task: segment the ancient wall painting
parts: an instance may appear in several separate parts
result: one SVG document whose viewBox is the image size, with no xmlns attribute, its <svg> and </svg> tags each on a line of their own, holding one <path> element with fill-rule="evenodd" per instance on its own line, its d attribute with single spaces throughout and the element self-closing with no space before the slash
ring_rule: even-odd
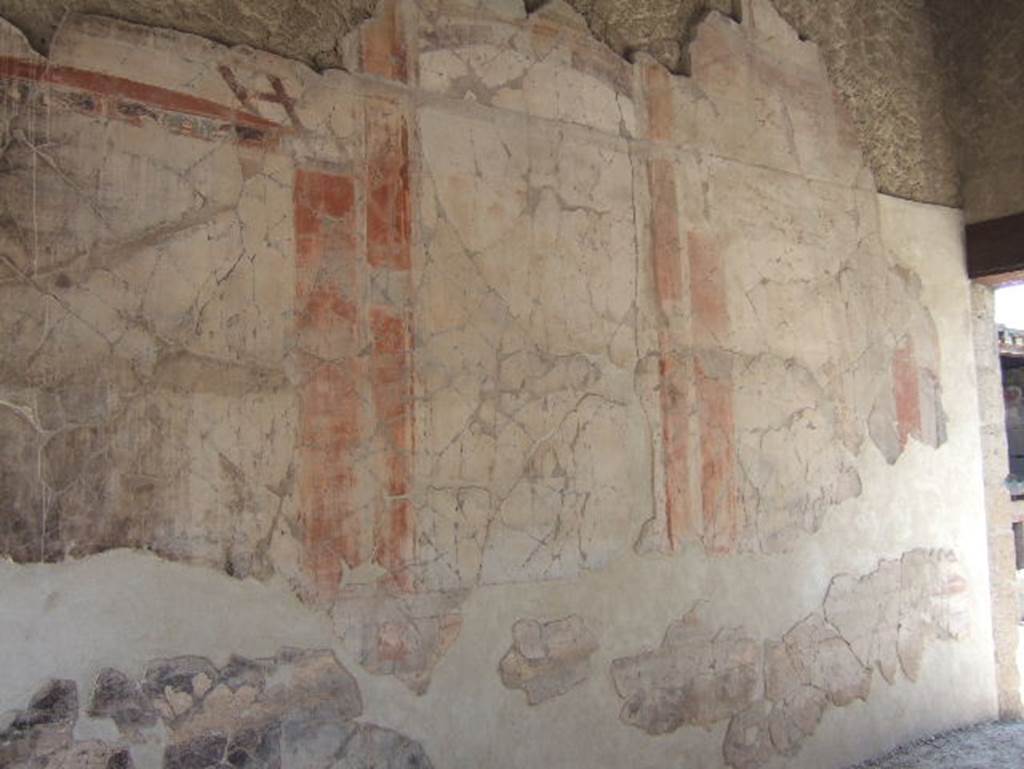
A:
<svg viewBox="0 0 1024 769">
<path fill-rule="evenodd" d="M 865 453 L 879 451 L 891 465 L 917 445 L 936 447 L 945 441 L 938 337 L 916 275 L 898 266 L 881 237 L 874 186 L 815 48 L 755 19 L 775 18 L 763 0 L 744 23 L 711 13 L 693 41 L 693 79 L 675 77 L 646 58 L 630 64 L 595 42 L 573 12 L 554 2 L 531 14 L 404 0 L 387 3 L 343 44 L 350 72 L 317 73 L 278 57 L 92 16 L 70 15 L 46 60 L 11 25 L 0 26 L 0 202 L 0 324 L 6 332 L 0 372 L 0 553 L 22 563 L 63 561 L 126 546 L 245 578 L 283 577 L 309 606 L 329 614 L 340 641 L 368 672 L 396 677 L 421 695 L 435 666 L 458 643 L 465 597 L 485 585 L 572 579 L 636 556 L 716 557 L 783 552 L 818 530 L 826 515 L 857 508 Z M 581 630 L 562 671 L 549 680 L 520 648 L 505 676 L 536 700 L 577 680 L 591 642 Z M 638 725 L 686 722 L 639 695 L 645 673 L 622 677 Z M 757 669 L 742 638 L 725 635 L 720 654 Z M 697 720 L 750 711 L 744 690 Z M 681 626 L 668 635 L 660 659 L 695 642 Z"/>
</svg>

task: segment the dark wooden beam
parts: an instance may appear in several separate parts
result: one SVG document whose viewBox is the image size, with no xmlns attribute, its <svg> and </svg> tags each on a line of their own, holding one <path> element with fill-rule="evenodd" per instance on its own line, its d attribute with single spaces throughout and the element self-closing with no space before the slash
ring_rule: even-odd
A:
<svg viewBox="0 0 1024 769">
<path fill-rule="evenodd" d="M 1024 212 L 997 219 L 966 225 L 966 247 L 968 276 L 973 279 L 983 279 L 987 283 L 1019 282 L 1024 274 Z"/>
</svg>

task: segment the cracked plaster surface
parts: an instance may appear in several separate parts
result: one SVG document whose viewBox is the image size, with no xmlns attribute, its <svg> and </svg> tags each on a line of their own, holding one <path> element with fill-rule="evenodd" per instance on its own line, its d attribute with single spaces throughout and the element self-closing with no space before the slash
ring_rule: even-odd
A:
<svg viewBox="0 0 1024 769">
<path fill-rule="evenodd" d="M 937 448 L 945 439 L 937 335 L 914 273 L 897 267 L 881 238 L 874 183 L 816 47 L 799 39 L 765 1 L 746 3 L 742 24 L 714 13 L 694 32 L 691 79 L 674 78 L 649 58 L 630 64 L 596 43 L 571 9 L 554 3 L 529 16 L 513 7 L 389 3 L 342 46 L 351 73 L 317 73 L 269 54 L 90 16 L 69 16 L 45 60 L 9 24 L 1 29 L 2 127 L 0 321 L 6 332 L 0 379 L 4 554 L 21 562 L 56 561 L 126 546 L 260 580 L 279 574 L 311 605 L 330 611 L 338 634 L 367 671 L 394 675 L 419 694 L 461 627 L 458 608 L 467 591 L 482 585 L 570 578 L 620 559 L 696 545 L 711 555 L 782 551 L 863 490 L 858 465 L 870 451 L 896 464 L 911 439 Z"/>
<path fill-rule="evenodd" d="M 894 560 L 882 560 L 874 571 L 860 577 L 842 574 L 834 578 L 819 609 L 798 622 L 777 640 L 758 641 L 742 627 L 717 628 L 701 616 L 707 608 L 699 605 L 669 627 L 659 648 L 612 661 L 611 675 L 622 704 L 619 720 L 653 735 L 673 732 L 685 725 L 706 727 L 728 720 L 723 747 L 724 762 L 735 769 L 752 769 L 798 753 L 804 741 L 813 736 L 826 710 L 869 700 L 876 666 L 887 683 L 894 684 L 900 671 L 911 680 L 917 679 L 927 645 L 935 641 L 961 640 L 970 633 L 963 566 L 952 551 L 915 549 Z"/>
</svg>

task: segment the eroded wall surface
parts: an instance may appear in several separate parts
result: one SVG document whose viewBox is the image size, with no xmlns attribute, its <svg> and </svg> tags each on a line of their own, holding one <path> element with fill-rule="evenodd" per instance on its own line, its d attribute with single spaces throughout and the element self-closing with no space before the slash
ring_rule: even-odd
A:
<svg viewBox="0 0 1024 769">
<path fill-rule="evenodd" d="M 1024 193 L 1021 182 L 1024 177 L 1024 147 L 1021 140 L 1024 131 L 1024 7 L 1012 0 L 990 2 L 941 0 L 935 7 L 940 33 L 938 50 L 949 71 L 951 85 L 958 89 L 958 96 L 953 102 L 951 112 L 959 133 L 959 160 L 963 190 L 963 205 L 968 222 L 984 221 L 1018 213 L 1024 210 Z"/>
<path fill-rule="evenodd" d="M 952 206 L 960 205 L 961 187 L 957 166 L 958 136 L 983 152 L 988 143 L 975 140 L 979 132 L 999 134 L 1012 143 L 1019 134 L 1019 122 L 1008 124 L 1007 101 L 1015 100 L 1011 71 L 1001 67 L 1021 51 L 1013 46 L 1015 0 L 944 0 L 927 3 L 898 0 L 773 0 L 774 5 L 802 35 L 820 44 L 832 81 L 850 109 L 860 141 L 881 191 L 903 198 Z M 103 15 L 202 35 L 225 43 L 250 45 L 322 68 L 339 67 L 345 61 L 340 40 L 375 8 L 377 0 L 335 0 L 328 4 L 299 0 L 284 5 L 273 0 L 0 0 L 0 14 L 20 27 L 38 51 L 47 51 L 68 11 Z M 710 10 L 741 18 L 741 0 L 569 0 L 599 39 L 625 58 L 645 51 L 676 73 L 690 73 L 690 45 L 701 21 Z M 955 40 L 958 47 L 944 68 L 937 53 Z M 1001 189 L 1010 193 L 1013 179 L 1019 179 L 1019 162 L 1012 177 L 1003 171 Z M 970 192 L 971 196 L 987 191 L 979 177 Z M 528 9 L 540 6 L 547 0 L 526 0 Z M 976 175 L 965 168 L 968 186 Z"/>
<path fill-rule="evenodd" d="M 974 356 L 958 212 L 881 197 L 817 47 L 801 40 L 765 0 L 745 2 L 741 21 L 714 13 L 694 32 L 691 78 L 678 78 L 647 56 L 631 65 L 597 42 L 569 6 L 406 0 L 385 4 L 343 43 L 344 71 L 317 72 L 269 54 L 93 16 L 69 15 L 45 60 L 9 25 L 0 40 L 3 128 L 0 405 L 0 545 L 6 621 L 0 631 L 0 751 L 14 763 L 162 766 L 370 766 L 842 766 L 918 734 L 993 715 L 996 707 Z"/>
</svg>

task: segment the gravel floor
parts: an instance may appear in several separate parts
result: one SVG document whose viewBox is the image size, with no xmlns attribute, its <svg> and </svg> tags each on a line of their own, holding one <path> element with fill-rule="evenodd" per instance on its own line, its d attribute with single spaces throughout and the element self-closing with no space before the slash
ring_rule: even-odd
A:
<svg viewBox="0 0 1024 769">
<path fill-rule="evenodd" d="M 1024 722 L 985 723 L 927 738 L 898 748 L 887 755 L 858 765 L 849 769 L 1024 769 Z"/>
</svg>

